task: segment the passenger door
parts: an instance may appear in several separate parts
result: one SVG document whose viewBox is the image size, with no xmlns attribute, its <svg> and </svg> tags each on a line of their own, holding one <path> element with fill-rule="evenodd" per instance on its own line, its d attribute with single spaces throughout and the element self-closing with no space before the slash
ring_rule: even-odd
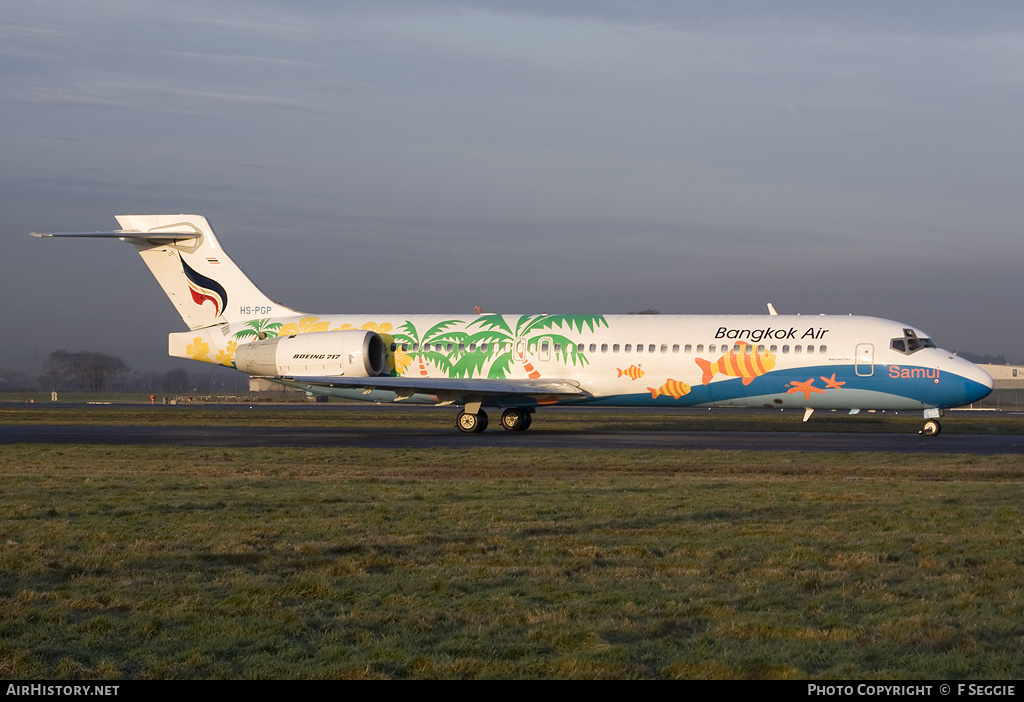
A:
<svg viewBox="0 0 1024 702">
<path fill-rule="evenodd" d="M 869 343 L 860 343 L 856 345 L 855 356 L 855 371 L 857 376 L 867 377 L 873 375 L 873 345 Z"/>
</svg>

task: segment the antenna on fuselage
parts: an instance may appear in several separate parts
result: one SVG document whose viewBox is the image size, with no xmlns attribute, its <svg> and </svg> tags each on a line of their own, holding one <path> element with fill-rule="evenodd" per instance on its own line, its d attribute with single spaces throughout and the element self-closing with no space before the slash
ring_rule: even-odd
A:
<svg viewBox="0 0 1024 702">
<path fill-rule="evenodd" d="M 778 315 L 778 313 L 771 302 L 767 302 L 767 306 L 769 313 L 769 315 L 776 316 Z"/>
</svg>

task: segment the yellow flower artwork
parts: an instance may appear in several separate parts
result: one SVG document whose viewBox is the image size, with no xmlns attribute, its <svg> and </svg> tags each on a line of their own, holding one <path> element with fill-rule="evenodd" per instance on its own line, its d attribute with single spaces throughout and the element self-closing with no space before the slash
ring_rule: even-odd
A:
<svg viewBox="0 0 1024 702">
<path fill-rule="evenodd" d="M 216 356 L 216 361 L 222 365 L 230 367 L 234 365 L 233 359 L 238 347 L 237 341 L 229 341 L 226 350 L 219 350 Z"/>
<path fill-rule="evenodd" d="M 405 372 L 412 363 L 413 357 L 398 347 L 391 356 L 388 357 L 388 364 L 389 366 L 393 365 L 393 369 L 400 375 L 404 375 Z"/>
<path fill-rule="evenodd" d="M 186 350 L 186 354 L 190 355 L 194 360 L 210 362 L 209 353 L 209 344 L 203 341 L 202 337 L 194 337 L 193 343 L 187 346 Z"/>
<path fill-rule="evenodd" d="M 282 325 L 278 333 L 279 337 L 312 332 L 324 332 L 329 330 L 330 323 L 326 321 L 321 322 L 319 316 L 310 316 L 301 318 L 298 323 L 290 323 Z"/>
</svg>

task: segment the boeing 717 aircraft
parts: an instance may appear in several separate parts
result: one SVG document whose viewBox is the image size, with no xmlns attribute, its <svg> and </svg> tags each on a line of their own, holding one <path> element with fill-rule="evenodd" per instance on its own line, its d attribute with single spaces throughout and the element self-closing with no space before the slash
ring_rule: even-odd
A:
<svg viewBox="0 0 1024 702">
<path fill-rule="evenodd" d="M 223 251 L 205 217 L 193 215 L 123 215 L 116 218 L 121 228 L 115 231 L 32 235 L 117 238 L 134 245 L 190 330 L 169 334 L 169 355 L 230 367 L 314 394 L 378 402 L 426 403 L 459 407 L 457 427 L 468 434 L 486 429 L 489 410 L 499 410 L 502 428 L 515 432 L 529 428 L 535 409 L 546 405 L 799 408 L 807 420 L 816 409 L 922 411 L 924 434 L 938 435 L 942 410 L 975 402 L 990 394 L 993 380 L 980 368 L 938 347 L 922 330 L 897 322 L 873 317 L 781 315 L 739 315 L 657 315 L 481 314 L 421 315 L 381 314 L 306 314 L 283 306 L 266 297 Z"/>
</svg>

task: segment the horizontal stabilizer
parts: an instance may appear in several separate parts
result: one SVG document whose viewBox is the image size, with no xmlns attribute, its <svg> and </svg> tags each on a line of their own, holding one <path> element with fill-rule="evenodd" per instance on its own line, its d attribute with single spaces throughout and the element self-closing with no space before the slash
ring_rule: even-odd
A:
<svg viewBox="0 0 1024 702">
<path fill-rule="evenodd" d="M 202 236 L 201 232 L 154 233 L 152 232 L 142 233 L 135 230 L 116 230 L 103 232 L 74 232 L 44 233 L 30 232 L 31 236 L 42 238 L 47 237 L 109 238 L 138 240 L 145 240 L 157 242 L 170 242 L 196 239 Z"/>
<path fill-rule="evenodd" d="M 278 304 L 267 298 L 223 251 L 205 217 L 187 214 L 164 215 L 116 215 L 120 229 L 107 231 L 46 233 L 30 232 L 32 236 L 43 238 L 103 238 L 120 239 L 135 248 L 190 329 L 275 316 L 296 316 L 298 312 Z"/>
</svg>

